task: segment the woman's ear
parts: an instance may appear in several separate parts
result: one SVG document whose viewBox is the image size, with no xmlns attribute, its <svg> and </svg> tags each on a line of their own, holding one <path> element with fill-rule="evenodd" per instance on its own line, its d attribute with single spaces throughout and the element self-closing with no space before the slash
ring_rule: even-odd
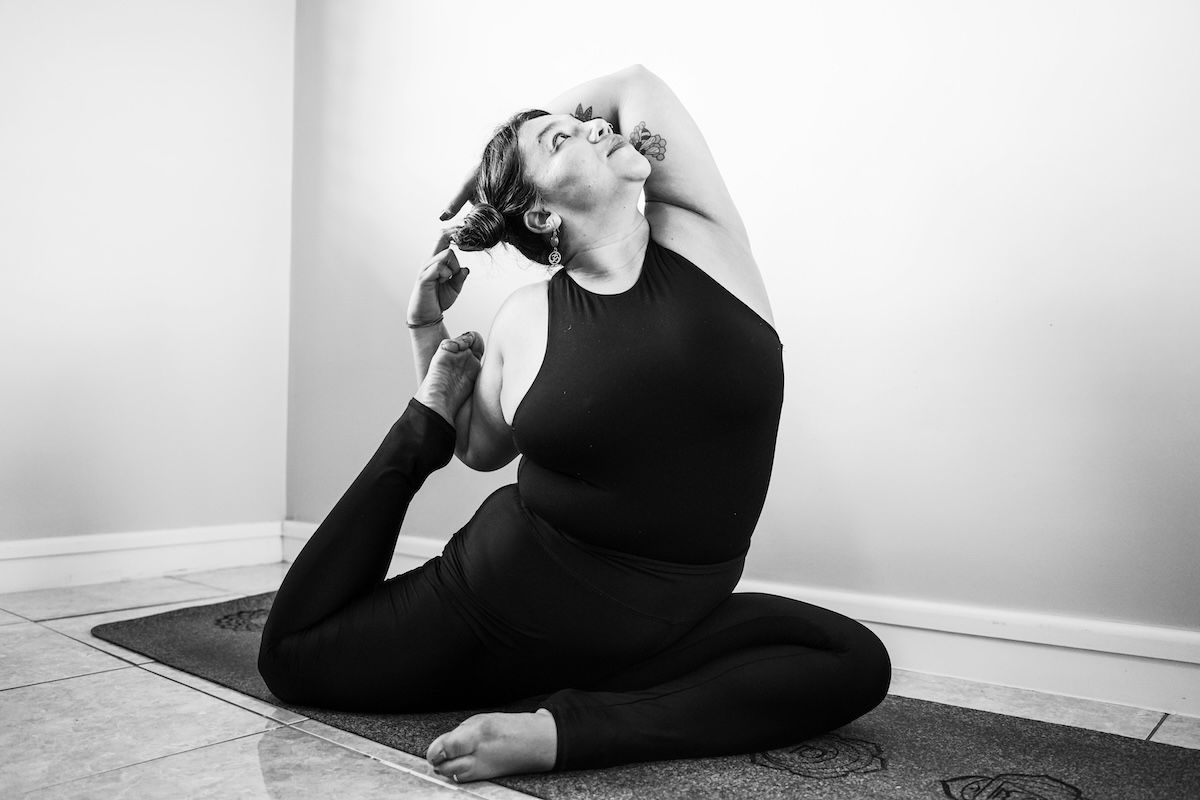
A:
<svg viewBox="0 0 1200 800">
<path fill-rule="evenodd" d="M 545 210 L 531 210 L 525 212 L 523 219 L 526 226 L 529 230 L 539 235 L 547 235 L 558 229 L 562 222 L 561 218 L 557 213 Z"/>
</svg>

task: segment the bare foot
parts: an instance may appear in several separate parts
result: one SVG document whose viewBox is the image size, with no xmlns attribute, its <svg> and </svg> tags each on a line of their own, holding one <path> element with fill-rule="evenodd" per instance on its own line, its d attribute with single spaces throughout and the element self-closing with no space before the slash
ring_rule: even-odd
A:
<svg viewBox="0 0 1200 800">
<path fill-rule="evenodd" d="M 435 739 L 427 751 L 427 759 L 437 772 L 458 782 L 481 780 L 504 775 L 549 771 L 553 768 L 557 751 L 557 728 L 553 715 L 547 709 L 539 709 L 534 713 L 486 713 L 470 717 L 453 730 Z"/>
<path fill-rule="evenodd" d="M 414 396 L 417 400 L 436 412 L 453 426 L 456 413 L 472 392 L 475 380 L 480 370 L 480 362 L 484 349 L 482 337 L 477 332 L 466 332 L 455 338 L 443 340 L 435 352 L 425 378 Z"/>
</svg>

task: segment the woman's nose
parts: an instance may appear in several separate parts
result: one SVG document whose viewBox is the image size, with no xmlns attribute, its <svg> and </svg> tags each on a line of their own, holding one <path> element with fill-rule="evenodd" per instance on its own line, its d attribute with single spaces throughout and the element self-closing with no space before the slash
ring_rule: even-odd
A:
<svg viewBox="0 0 1200 800">
<path fill-rule="evenodd" d="M 598 142 L 604 136 L 613 132 L 613 126 L 608 122 L 601 118 L 597 118 L 591 130 L 590 142 Z"/>
</svg>

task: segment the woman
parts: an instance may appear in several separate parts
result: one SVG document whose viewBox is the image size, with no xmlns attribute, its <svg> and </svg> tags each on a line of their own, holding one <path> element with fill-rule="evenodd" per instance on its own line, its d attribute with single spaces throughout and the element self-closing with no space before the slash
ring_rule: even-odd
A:
<svg viewBox="0 0 1200 800">
<path fill-rule="evenodd" d="M 523 111 L 496 130 L 476 174 L 442 217 L 453 215 L 470 194 L 477 204 L 447 235 L 466 251 L 508 242 L 537 262 L 563 265 L 548 281 L 519 289 L 498 309 L 485 357 L 482 337 L 472 332 L 450 339 L 442 320 L 467 278 L 450 247 L 441 247 L 418 279 L 408 311 L 421 386 L 374 456 L 302 550 L 282 583 L 264 631 L 259 668 L 270 689 L 286 702 L 378 712 L 497 706 L 525 699 L 525 712 L 478 714 L 432 742 L 426 755 L 437 771 L 460 782 L 522 772 L 595 767 L 645 760 L 730 754 L 784 746 L 843 725 L 881 703 L 891 679 L 887 650 L 866 627 L 831 611 L 771 595 L 733 593 L 766 494 L 782 402 L 782 350 L 744 226 L 696 124 L 668 87 L 643 67 L 635 66 L 576 87 L 541 111 Z M 454 454 L 474 469 L 493 470 L 522 455 L 517 484 L 496 490 L 436 557 L 414 571 L 383 581 L 407 504 L 429 474 Z"/>
</svg>

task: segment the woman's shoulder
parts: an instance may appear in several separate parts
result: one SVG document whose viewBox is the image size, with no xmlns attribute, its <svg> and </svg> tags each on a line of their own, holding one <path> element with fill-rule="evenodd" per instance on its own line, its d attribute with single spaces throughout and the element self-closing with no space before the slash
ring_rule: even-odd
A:
<svg viewBox="0 0 1200 800">
<path fill-rule="evenodd" d="M 524 328 L 532 318 L 540 317 L 544 320 L 548 305 L 547 288 L 554 276 L 520 286 L 511 292 L 498 308 L 494 320 L 493 326 L 509 328 L 514 327 Z"/>
<path fill-rule="evenodd" d="M 524 284 L 513 290 L 503 302 L 501 308 L 508 307 L 518 309 L 526 307 L 532 304 L 544 303 L 548 284 L 557 271 L 551 275 L 541 279 Z"/>
<path fill-rule="evenodd" d="M 521 351 L 527 343 L 546 327 L 548 316 L 547 288 L 551 277 L 520 286 L 511 292 L 498 308 L 493 318 L 488 345 L 496 350 L 503 361 L 509 351 Z"/>
</svg>

